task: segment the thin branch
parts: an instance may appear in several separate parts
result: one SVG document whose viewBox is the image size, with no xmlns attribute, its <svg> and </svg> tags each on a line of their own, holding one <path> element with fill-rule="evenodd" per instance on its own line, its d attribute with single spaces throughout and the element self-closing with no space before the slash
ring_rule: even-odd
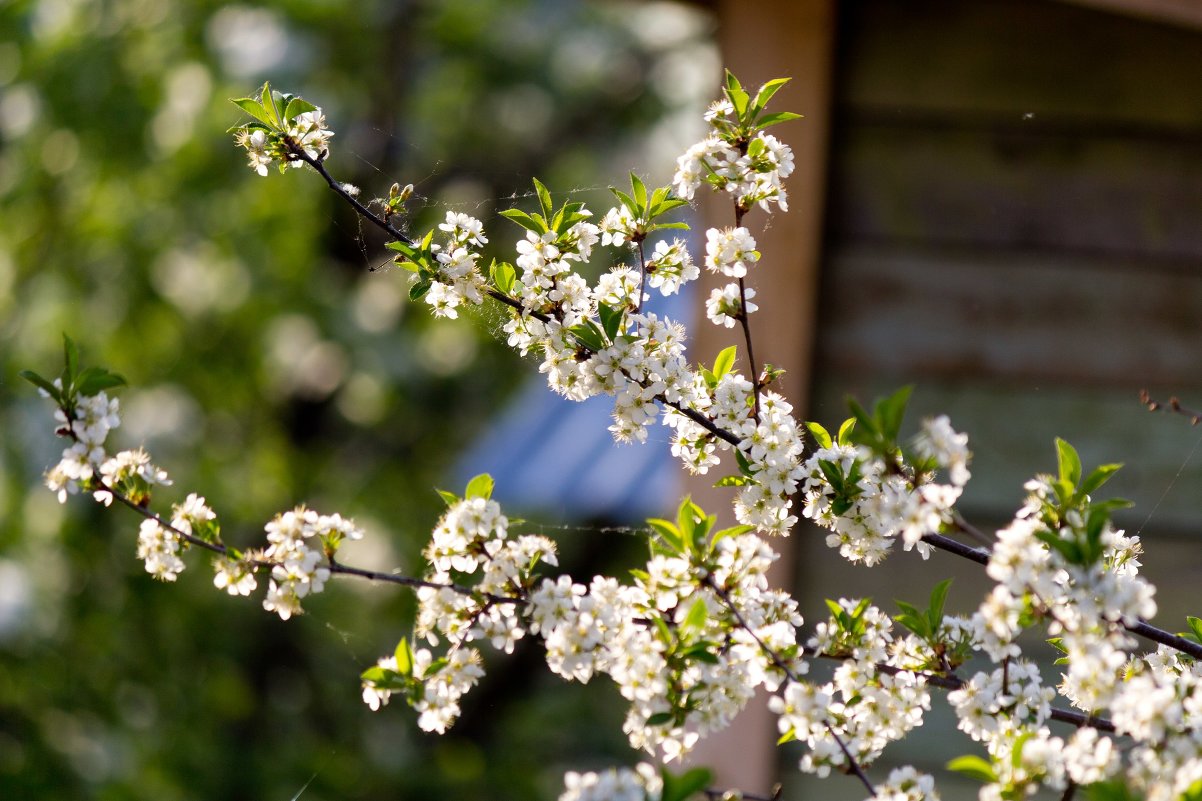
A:
<svg viewBox="0 0 1202 801">
<path fill-rule="evenodd" d="M 966 684 L 963 680 L 953 675 L 946 675 L 902 668 L 879 662 L 873 665 L 879 671 L 893 676 L 905 673 L 924 678 L 928 684 L 950 691 L 962 689 Z M 1080 727 L 1090 727 L 1109 733 L 1116 733 L 1115 725 L 1110 720 L 1052 706 L 1050 713 L 1052 719 Z M 847 660 L 850 656 L 822 653 L 818 653 L 817 657 L 839 661 Z"/>
<path fill-rule="evenodd" d="M 376 215 L 345 189 L 343 184 L 332 177 L 324 166 L 325 153 L 319 158 L 313 158 L 301 147 L 289 137 L 284 137 L 285 141 L 288 145 L 291 153 L 296 159 L 302 161 L 312 167 L 327 183 L 329 187 L 354 207 L 357 212 L 367 220 L 396 239 L 412 245 L 412 240 L 389 223 L 384 219 Z"/>
<path fill-rule="evenodd" d="M 493 603 L 525 604 L 525 598 L 498 596 L 479 592 L 472 588 L 452 583 L 432 582 L 407 576 L 368 570 L 338 563 L 331 558 L 326 565 L 331 573 L 356 577 L 414 588 L 449 589 L 459 594 L 471 597 L 482 597 Z M 109 493 L 118 501 L 144 518 L 153 521 L 189 544 L 228 557 L 231 549 L 222 543 L 212 543 L 185 531 L 101 481 L 96 481 L 100 488 Z M 275 566 L 275 562 L 257 559 L 245 561 L 256 569 L 268 569 Z"/>
<path fill-rule="evenodd" d="M 1167 408 L 1162 403 L 1151 398 L 1147 390 L 1142 389 L 1139 396 L 1140 402 L 1153 412 L 1164 411 L 1181 415 L 1189 419 L 1191 425 L 1198 425 L 1202 420 L 1202 413 L 1182 406 L 1177 396 L 1171 396 L 1167 403 Z"/>
<path fill-rule="evenodd" d="M 760 416 L 760 379 L 754 356 L 747 303 L 745 277 L 739 277 L 738 281 L 740 301 L 740 312 L 738 317 L 744 334 L 750 373 L 752 378 L 753 388 L 754 416 L 758 423 Z"/>
</svg>

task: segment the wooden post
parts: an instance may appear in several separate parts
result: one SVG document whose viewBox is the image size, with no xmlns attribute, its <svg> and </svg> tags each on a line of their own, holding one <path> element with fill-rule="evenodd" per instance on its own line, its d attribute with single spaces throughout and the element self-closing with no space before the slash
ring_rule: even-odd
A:
<svg viewBox="0 0 1202 801">
<path fill-rule="evenodd" d="M 788 371 L 777 389 L 787 396 L 800 420 L 806 414 L 817 309 L 816 295 L 821 253 L 837 0 L 719 0 L 718 5 L 720 46 L 725 64 L 750 91 L 766 80 L 783 76 L 793 79 L 773 100 L 770 109 L 800 112 L 806 119 L 776 126 L 770 131 L 793 147 L 796 169 L 787 182 L 789 212 L 769 215 L 756 208 L 744 220 L 764 257 L 751 271 L 750 285 L 756 289 L 759 310 L 751 320 L 758 370 L 767 361 Z M 702 741 L 691 761 L 715 769 L 716 785 L 764 794 L 776 780 L 776 724 L 761 696 L 726 730 Z M 693 325 L 695 358 L 710 359 L 724 346 L 739 345 L 739 368 L 747 370 L 744 343 L 729 330 L 713 326 L 700 315 Z M 688 489 L 707 512 L 719 514 L 723 524 L 732 524 L 730 489 L 713 490 L 712 483 L 725 472 L 712 472 L 687 482 Z M 782 555 L 772 580 L 779 585 L 789 585 L 798 548 L 787 538 L 771 543 Z M 731 203 L 710 194 L 704 213 L 707 226 L 733 226 Z M 702 288 L 702 298 L 721 282 L 708 274 Z"/>
</svg>

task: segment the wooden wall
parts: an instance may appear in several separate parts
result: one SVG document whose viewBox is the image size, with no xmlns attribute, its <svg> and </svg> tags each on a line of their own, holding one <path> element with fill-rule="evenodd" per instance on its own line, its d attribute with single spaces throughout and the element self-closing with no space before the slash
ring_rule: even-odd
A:
<svg viewBox="0 0 1202 801">
<path fill-rule="evenodd" d="M 1018 500 L 1022 480 L 1036 467 L 1052 468 L 1051 436 L 1059 433 L 1077 445 L 1088 459 L 1129 462 L 1120 488 L 1141 503 L 1130 521 L 1140 522 L 1172 484 L 1152 519 L 1153 529 L 1193 535 L 1202 516 L 1202 455 L 1179 471 L 1202 433 L 1178 419 L 1149 415 L 1135 401 L 1141 387 L 1202 402 L 1202 33 L 1043 0 L 925 0 L 903 3 L 874 0 L 841 4 L 820 323 L 815 355 L 814 414 L 838 416 L 844 392 L 872 393 L 915 382 L 919 411 L 946 410 L 974 438 L 978 459 L 971 499 L 981 513 L 1004 517 Z"/>
<path fill-rule="evenodd" d="M 845 394 L 866 398 L 914 383 L 914 417 L 945 412 L 971 439 L 976 464 L 962 510 L 986 530 L 1007 520 L 1022 499 L 1022 483 L 1035 472 L 1054 470 L 1053 436 L 1075 443 L 1087 462 L 1126 461 L 1113 490 L 1139 504 L 1122 522 L 1147 543 L 1146 573 L 1158 585 L 1162 627 L 1183 630 L 1185 613 L 1202 614 L 1202 431 L 1181 418 L 1149 414 L 1136 400 L 1140 387 L 1202 406 L 1202 32 L 1047 0 L 848 0 L 839 4 L 823 253 L 808 416 L 831 424 L 843 419 Z M 976 607 L 987 584 L 979 568 L 939 554 L 927 566 L 902 553 L 875 569 L 850 567 L 824 546 L 822 533 L 803 526 L 796 534 L 799 570 L 797 591 L 811 619 L 825 597 L 869 595 L 890 610 L 895 597 L 920 603 L 937 579 L 956 574 L 949 604 L 957 612 Z M 931 736 L 887 750 L 888 762 L 910 762 L 946 778 L 942 765 L 951 755 L 976 752 L 937 699 Z M 861 798 L 855 781 L 832 778 L 815 786 L 798 777 L 790 756 L 781 756 L 787 798 Z M 975 788 L 940 779 L 944 797 L 975 797 Z"/>
</svg>

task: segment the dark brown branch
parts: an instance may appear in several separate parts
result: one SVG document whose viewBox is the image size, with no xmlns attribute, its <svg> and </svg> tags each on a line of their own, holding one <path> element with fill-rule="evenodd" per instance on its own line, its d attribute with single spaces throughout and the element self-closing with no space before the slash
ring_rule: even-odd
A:
<svg viewBox="0 0 1202 801">
<path fill-rule="evenodd" d="M 449 583 L 432 582 L 407 576 L 368 570 L 337 563 L 331 557 L 326 565 L 332 574 L 346 575 L 413 588 L 449 589 L 459 594 L 471 597 L 482 597 L 493 603 L 525 604 L 525 598 L 498 596 L 478 592 L 470 587 Z M 184 542 L 223 556 L 230 556 L 231 549 L 224 544 L 210 542 L 182 530 L 152 511 L 136 503 L 128 497 L 98 480 L 99 488 L 109 493 L 118 501 L 144 518 L 153 521 L 163 528 L 171 532 Z M 277 563 L 266 560 L 244 560 L 256 569 L 269 569 Z"/>
<path fill-rule="evenodd" d="M 738 317 L 744 334 L 750 373 L 753 385 L 754 418 L 758 422 L 760 418 L 760 379 L 754 356 L 747 303 L 745 277 L 740 277 L 738 281 L 740 302 L 740 312 Z"/>
<path fill-rule="evenodd" d="M 413 244 L 412 240 L 385 220 L 372 212 L 353 195 L 346 191 L 342 183 L 333 178 L 324 166 L 325 154 L 316 159 L 312 157 L 289 137 L 284 137 L 290 152 L 296 160 L 300 160 L 312 167 L 327 183 L 329 187 L 354 207 L 361 216 L 394 238 L 409 244 Z"/>
<path fill-rule="evenodd" d="M 1177 396 L 1171 396 L 1167 403 L 1167 408 L 1162 403 L 1151 398 L 1147 390 L 1140 390 L 1140 402 L 1153 412 L 1164 411 L 1181 415 L 1189 419 L 1191 425 L 1198 425 L 1202 420 L 1202 413 L 1182 406 Z"/>
</svg>

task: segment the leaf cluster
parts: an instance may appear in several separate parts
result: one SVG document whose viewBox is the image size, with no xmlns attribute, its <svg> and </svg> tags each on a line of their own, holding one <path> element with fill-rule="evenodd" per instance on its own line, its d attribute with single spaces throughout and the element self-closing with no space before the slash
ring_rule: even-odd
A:
<svg viewBox="0 0 1202 801">
<path fill-rule="evenodd" d="M 93 396 L 105 390 L 125 385 L 126 381 L 121 375 L 113 373 L 102 367 L 93 367 L 81 368 L 78 348 L 72 339 L 64 333 L 63 337 L 64 353 L 64 367 L 56 383 L 30 370 L 21 371 L 20 376 L 34 385 L 49 397 L 73 419 L 77 402 L 80 397 Z"/>
<path fill-rule="evenodd" d="M 752 526 L 740 525 L 713 531 L 717 519 L 715 515 L 708 515 L 687 496 L 679 506 L 675 522 L 658 518 L 647 519 L 647 523 L 656 535 L 650 539 L 652 555 L 661 554 L 682 557 L 694 562 L 702 561 L 713 552 L 717 543 L 728 536 L 738 536 L 754 530 Z"/>
<path fill-rule="evenodd" d="M 782 122 L 802 118 L 802 115 L 792 112 L 782 112 L 766 113 L 766 107 L 771 98 L 791 79 L 787 78 L 778 78 L 770 80 L 760 86 L 753 97 L 728 69 L 725 74 L 724 95 L 734 109 L 734 121 L 729 121 L 720 117 L 713 120 L 713 124 L 734 141 L 749 142 L 757 131 Z"/>
<path fill-rule="evenodd" d="M 649 193 L 645 184 L 635 173 L 630 172 L 631 190 L 629 194 L 611 186 L 610 190 L 635 221 L 634 241 L 640 241 L 652 232 L 665 229 L 679 229 L 688 230 L 688 224 L 683 222 L 654 223 L 657 218 L 677 208 L 687 205 L 687 201 L 673 196 L 670 187 L 665 186 L 654 189 Z"/>
<path fill-rule="evenodd" d="M 1045 499 L 1039 511 L 1039 518 L 1045 526 L 1034 535 L 1071 564 L 1086 566 L 1096 564 L 1103 558 L 1105 547 L 1102 538 L 1113 511 L 1131 506 L 1128 500 L 1117 498 L 1095 501 L 1090 497 L 1113 476 L 1122 465 L 1105 463 L 1084 476 L 1080 457 L 1073 446 L 1058 437 L 1055 441 L 1058 461 L 1058 474 L 1047 482 L 1052 491 Z"/>
</svg>

